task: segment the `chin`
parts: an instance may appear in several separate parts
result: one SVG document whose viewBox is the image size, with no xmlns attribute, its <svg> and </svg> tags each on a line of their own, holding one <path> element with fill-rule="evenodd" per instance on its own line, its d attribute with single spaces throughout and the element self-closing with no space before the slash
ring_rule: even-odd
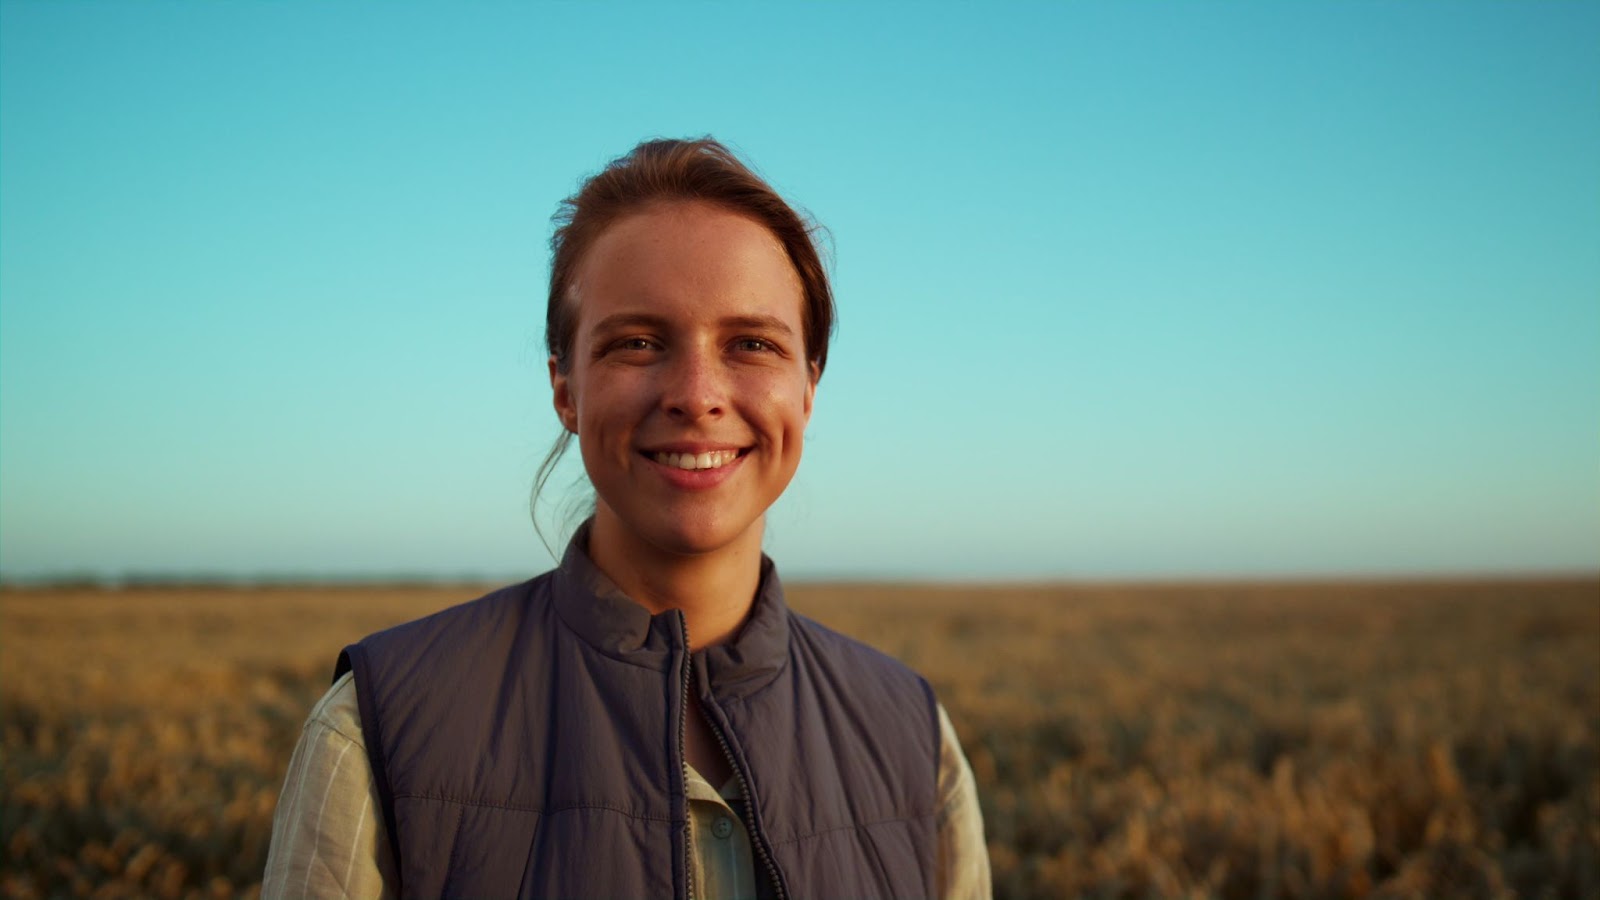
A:
<svg viewBox="0 0 1600 900">
<path fill-rule="evenodd" d="M 607 530 L 644 553 L 659 553 L 686 557 L 701 556 L 735 548 L 760 548 L 766 507 L 753 497 L 660 495 L 634 489 L 629 485 L 621 485 L 623 490 L 607 490 L 611 485 L 596 485 L 597 499 L 596 516 L 607 521 Z M 622 502 L 613 504 L 606 501 L 607 495 L 619 495 Z"/>
<path fill-rule="evenodd" d="M 759 536 L 763 516 L 757 516 L 753 521 L 731 520 L 725 517 L 688 515 L 653 523 L 644 536 L 649 542 L 665 552 L 688 556 L 701 555 L 725 549 L 743 539 L 753 530 Z"/>
</svg>

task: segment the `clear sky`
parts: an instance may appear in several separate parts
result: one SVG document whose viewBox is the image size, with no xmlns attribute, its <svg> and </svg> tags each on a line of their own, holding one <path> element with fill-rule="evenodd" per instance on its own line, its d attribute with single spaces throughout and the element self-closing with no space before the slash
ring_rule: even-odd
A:
<svg viewBox="0 0 1600 900">
<path fill-rule="evenodd" d="M 392 573 L 526 577 L 551 565 L 526 508 L 534 472 L 556 433 L 541 343 L 550 213 L 581 179 L 644 137 L 712 134 L 733 146 L 831 232 L 840 323 L 797 480 L 769 518 L 768 548 L 790 576 L 1001 578 L 1489 572 L 1600 569 L 1600 3 L 485 4 L 1 2 L 0 7 L 0 571 L 10 578 L 57 572 Z"/>
</svg>

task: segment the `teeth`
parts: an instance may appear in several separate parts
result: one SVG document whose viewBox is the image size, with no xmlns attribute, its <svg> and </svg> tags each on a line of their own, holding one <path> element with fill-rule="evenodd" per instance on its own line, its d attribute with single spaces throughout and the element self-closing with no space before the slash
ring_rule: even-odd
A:
<svg viewBox="0 0 1600 900">
<path fill-rule="evenodd" d="M 738 456 L 737 451 L 726 450 L 706 452 L 698 454 L 665 452 L 652 454 L 652 458 L 663 465 L 686 470 L 698 470 L 718 468 L 731 462 Z"/>
</svg>

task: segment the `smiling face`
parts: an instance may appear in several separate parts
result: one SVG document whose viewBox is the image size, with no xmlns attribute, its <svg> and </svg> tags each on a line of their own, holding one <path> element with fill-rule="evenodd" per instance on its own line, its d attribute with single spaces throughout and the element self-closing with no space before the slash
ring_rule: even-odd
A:
<svg viewBox="0 0 1600 900">
<path fill-rule="evenodd" d="M 779 240 L 755 221 L 705 202 L 660 203 L 618 220 L 596 239 L 578 266 L 567 301 L 577 304 L 576 328 L 565 373 L 550 359 L 554 403 L 564 425 L 577 434 L 585 467 L 598 495 L 593 540 L 617 541 L 672 554 L 703 554 L 727 548 L 759 549 L 764 513 L 791 481 L 798 465 L 817 380 L 803 340 L 801 283 Z"/>
</svg>

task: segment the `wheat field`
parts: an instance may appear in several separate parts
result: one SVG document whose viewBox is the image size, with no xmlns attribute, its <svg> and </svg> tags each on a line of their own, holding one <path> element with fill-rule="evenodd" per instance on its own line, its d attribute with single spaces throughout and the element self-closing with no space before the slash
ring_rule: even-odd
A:
<svg viewBox="0 0 1600 900">
<path fill-rule="evenodd" d="M 892 653 L 930 678 L 952 715 L 979 781 L 997 897 L 1600 897 L 1600 581 L 1528 581 L 1441 583 L 1208 584 L 991 587 L 799 585 L 789 588 L 795 608 Z M 50 589 L 0 591 L 0 842 L 0 896 L 227 897 L 256 895 L 282 775 L 305 714 L 326 686 L 338 648 L 363 634 L 481 594 L 480 587 L 409 587 Z"/>
</svg>

